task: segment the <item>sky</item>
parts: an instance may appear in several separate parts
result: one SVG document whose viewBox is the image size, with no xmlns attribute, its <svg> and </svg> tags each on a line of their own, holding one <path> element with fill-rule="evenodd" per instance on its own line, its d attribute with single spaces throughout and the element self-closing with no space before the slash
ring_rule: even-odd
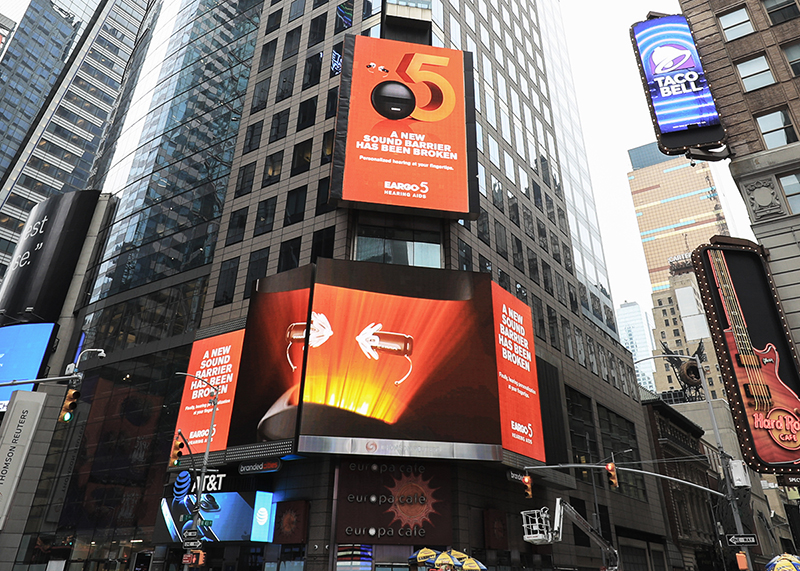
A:
<svg viewBox="0 0 800 571">
<path fill-rule="evenodd" d="M 629 33 L 631 24 L 645 19 L 649 11 L 676 15 L 681 12 L 677 0 L 616 0 L 610 3 L 593 0 L 560 0 L 563 19 L 581 121 L 614 303 L 616 307 L 626 301 L 637 301 L 644 311 L 651 308 L 650 285 L 627 176 L 631 169 L 627 150 L 656 141 Z M 712 172 L 733 235 L 753 240 L 745 207 L 732 180 L 726 162 L 712 164 Z"/>
</svg>

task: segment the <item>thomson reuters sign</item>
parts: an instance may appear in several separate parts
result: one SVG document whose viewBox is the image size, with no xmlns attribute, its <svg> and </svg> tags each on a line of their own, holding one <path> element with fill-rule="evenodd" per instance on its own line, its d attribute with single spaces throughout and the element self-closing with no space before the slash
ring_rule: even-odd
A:
<svg viewBox="0 0 800 571">
<path fill-rule="evenodd" d="M 477 192 L 474 146 L 474 106 L 472 102 L 471 55 L 460 51 L 359 36 L 349 38 L 346 48 L 339 108 L 332 195 L 345 204 L 351 203 L 387 208 L 411 208 L 466 215 L 477 210 L 475 197 L 471 197 L 470 190 Z"/>
</svg>

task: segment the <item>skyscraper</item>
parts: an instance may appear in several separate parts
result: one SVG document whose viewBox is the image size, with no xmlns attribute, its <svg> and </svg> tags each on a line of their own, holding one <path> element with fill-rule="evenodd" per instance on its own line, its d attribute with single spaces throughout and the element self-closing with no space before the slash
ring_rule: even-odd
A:
<svg viewBox="0 0 800 571">
<path fill-rule="evenodd" d="M 616 311 L 621 343 L 632 353 L 634 362 L 653 356 L 652 327 L 641 307 L 635 302 L 627 302 L 620 305 Z M 652 392 L 656 391 L 653 375 L 656 365 L 652 359 L 635 365 L 638 384 Z"/>
<path fill-rule="evenodd" d="M 83 387 L 88 410 L 75 424 L 82 427 L 82 440 L 65 439 L 66 457 L 75 454 L 74 469 L 44 475 L 43 486 L 70 481 L 63 511 L 32 515 L 25 540 L 31 544 L 46 531 L 75 559 L 98 562 L 112 552 L 152 551 L 159 562 L 176 563 L 179 550 L 163 515 L 188 497 L 191 475 L 164 474 L 185 380 L 193 344 L 244 329 L 256 279 L 292 280 L 322 258 L 388 264 L 397 283 L 416 288 L 409 266 L 485 273 L 531 312 L 526 332 L 533 335 L 547 460 L 595 463 L 621 450 L 631 462 L 649 459 L 645 421 L 629 352 L 618 341 L 606 283 L 585 163 L 570 166 L 577 122 L 563 112 L 568 102 L 550 98 L 568 70 L 556 33 L 545 37 L 543 29 L 559 17 L 557 3 L 433 1 L 370 3 L 296 0 L 253 2 L 152 2 L 148 7 L 114 115 L 88 184 L 114 196 L 118 204 L 103 229 L 104 240 L 92 259 L 77 315 L 82 327 L 68 342 L 71 348 L 103 348 L 108 355 L 102 366 L 87 372 Z M 221 492 L 273 494 L 286 539 L 262 545 L 245 536 L 205 544 L 215 566 L 249 557 L 256 565 L 305 560 L 305 569 L 384 568 L 430 540 L 428 515 L 374 527 L 358 524 L 362 490 L 381 489 L 372 478 L 393 470 L 396 483 L 413 481 L 437 489 L 435 512 L 447 522 L 436 529 L 438 545 L 464 549 L 509 568 L 549 568 L 555 561 L 583 566 L 600 565 L 600 554 L 588 545 L 555 547 L 553 556 L 535 553 L 518 532 L 518 471 L 536 460 L 506 449 L 486 464 L 454 461 L 461 448 L 448 441 L 424 446 L 410 440 L 390 455 L 382 451 L 382 438 L 358 440 L 366 448 L 286 455 L 298 444 L 292 439 L 260 442 L 212 452 Z M 336 122 L 348 33 L 406 42 L 400 46 L 412 56 L 416 42 L 472 52 L 475 129 L 479 205 L 473 221 L 405 208 L 381 211 L 355 205 L 340 208 L 330 200 Z M 570 502 L 581 508 L 594 505 L 593 489 L 599 490 L 596 520 L 620 542 L 623 560 L 635 561 L 645 548 L 657 566 L 665 566 L 665 529 L 655 483 L 636 474 L 622 474 L 620 490 L 607 489 L 596 470 L 538 476 L 535 501 L 552 506 L 559 486 L 571 487 Z M 446 416 L 462 428 L 476 421 L 456 415 L 459 398 L 476 402 L 471 390 L 478 381 L 468 374 L 458 382 Z M 306 335 L 282 328 L 278 349 L 284 370 L 300 371 L 291 353 Z M 277 473 L 253 473 L 235 463 L 284 456 Z M 374 322 L 363 343 L 387 351 Z M 411 342 L 399 333 L 386 333 L 404 341 L 394 349 L 411 363 Z M 458 366 L 470 365 L 484 350 L 457 353 Z M 264 396 L 251 386 L 245 399 L 261 405 Z M 586 227 L 576 231 L 567 213 L 571 207 Z M 573 262 L 574 240 L 582 240 L 580 264 Z M 369 61 L 363 69 L 381 73 L 382 61 Z M 31 554 L 20 549 L 17 561 L 31 563 Z M 503 430 L 534 431 L 510 422 Z M 352 414 L 361 414 L 361 401 L 349 405 Z M 450 449 L 450 456 L 432 455 L 433 450 Z M 43 491 L 34 502 L 51 504 Z M 510 378 L 507 384 L 529 394 Z M 573 134 L 558 134 L 569 124 Z"/>
</svg>

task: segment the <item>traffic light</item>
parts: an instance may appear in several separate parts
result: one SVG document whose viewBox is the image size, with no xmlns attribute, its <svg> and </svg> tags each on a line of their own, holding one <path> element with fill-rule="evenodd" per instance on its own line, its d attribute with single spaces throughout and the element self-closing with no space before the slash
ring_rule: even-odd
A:
<svg viewBox="0 0 800 571">
<path fill-rule="evenodd" d="M 532 478 L 528 475 L 522 476 L 522 482 L 525 487 L 525 498 L 532 498 Z"/>
<path fill-rule="evenodd" d="M 169 467 L 175 467 L 179 466 L 181 461 L 181 457 L 183 454 L 184 442 L 178 437 L 176 437 L 173 442 L 172 450 L 169 463 Z"/>
<path fill-rule="evenodd" d="M 612 488 L 619 488 L 619 484 L 618 480 L 617 471 L 615 463 L 611 462 L 605 465 L 605 469 L 607 470 L 608 474 L 608 481 Z"/>
<path fill-rule="evenodd" d="M 80 392 L 75 389 L 68 389 L 61 410 L 58 420 L 61 422 L 68 423 L 74 418 L 74 410 L 77 406 L 77 401 L 80 396 Z"/>
</svg>

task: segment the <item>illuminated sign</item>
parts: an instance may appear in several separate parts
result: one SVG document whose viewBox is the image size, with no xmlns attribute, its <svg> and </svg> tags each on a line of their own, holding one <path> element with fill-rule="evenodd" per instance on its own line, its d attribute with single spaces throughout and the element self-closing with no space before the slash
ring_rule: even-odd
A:
<svg viewBox="0 0 800 571">
<path fill-rule="evenodd" d="M 344 204 L 355 203 L 386 209 L 414 208 L 440 215 L 445 212 L 461 217 L 477 212 L 477 171 L 471 69 L 471 54 L 455 50 L 360 36 L 351 36 L 346 39 L 344 68 L 340 97 L 332 188 L 332 196 Z"/>
<path fill-rule="evenodd" d="M 210 450 L 224 450 L 226 446 L 240 360 L 244 335 L 244 329 L 196 341 L 193 345 L 187 372 L 191 375 L 186 377 L 176 428 L 176 439 L 178 428 L 188 441 L 193 453 L 204 452 L 211 422 L 212 406 L 209 401 L 214 391 L 201 378 L 218 390 L 218 404 L 215 418 L 214 429 Z"/>
<path fill-rule="evenodd" d="M 51 323 L 38 323 L 34 324 L 23 324 L 0 327 L 0 382 L 16 380 L 35 379 L 39 377 L 56 329 L 56 325 Z M 12 392 L 16 390 L 31 390 L 34 384 L 26 384 L 13 386 L 0 387 L 0 411 L 5 411 Z"/>
<path fill-rule="evenodd" d="M 286 287 L 313 286 L 313 300 L 309 309 L 309 287 L 286 291 L 264 291 L 273 281 L 263 279 L 251 301 L 239 387 L 248 397 L 235 399 L 228 445 L 252 444 L 255 434 L 263 442 L 298 437 L 297 451 L 499 460 L 502 447 L 544 461 L 544 454 L 530 313 L 526 305 L 493 284 L 488 275 L 429 269 L 320 259 L 314 281 L 289 283 L 290 275 L 277 277 Z"/>
<path fill-rule="evenodd" d="M 648 20 L 634 24 L 630 31 L 661 150 L 668 154 L 680 154 L 688 147 L 721 145 L 724 135 L 718 112 L 705 75 L 700 58 L 687 21 L 683 16 L 673 15 Z"/>
<path fill-rule="evenodd" d="M 800 407 L 800 376 L 796 354 L 779 307 L 773 283 L 765 262 L 757 246 L 738 239 L 736 244 L 722 242 L 698 248 L 692 255 L 699 281 L 716 351 L 719 358 L 743 456 L 752 468 L 762 473 L 793 473 L 800 459 L 800 419 L 797 412 Z"/>
</svg>

